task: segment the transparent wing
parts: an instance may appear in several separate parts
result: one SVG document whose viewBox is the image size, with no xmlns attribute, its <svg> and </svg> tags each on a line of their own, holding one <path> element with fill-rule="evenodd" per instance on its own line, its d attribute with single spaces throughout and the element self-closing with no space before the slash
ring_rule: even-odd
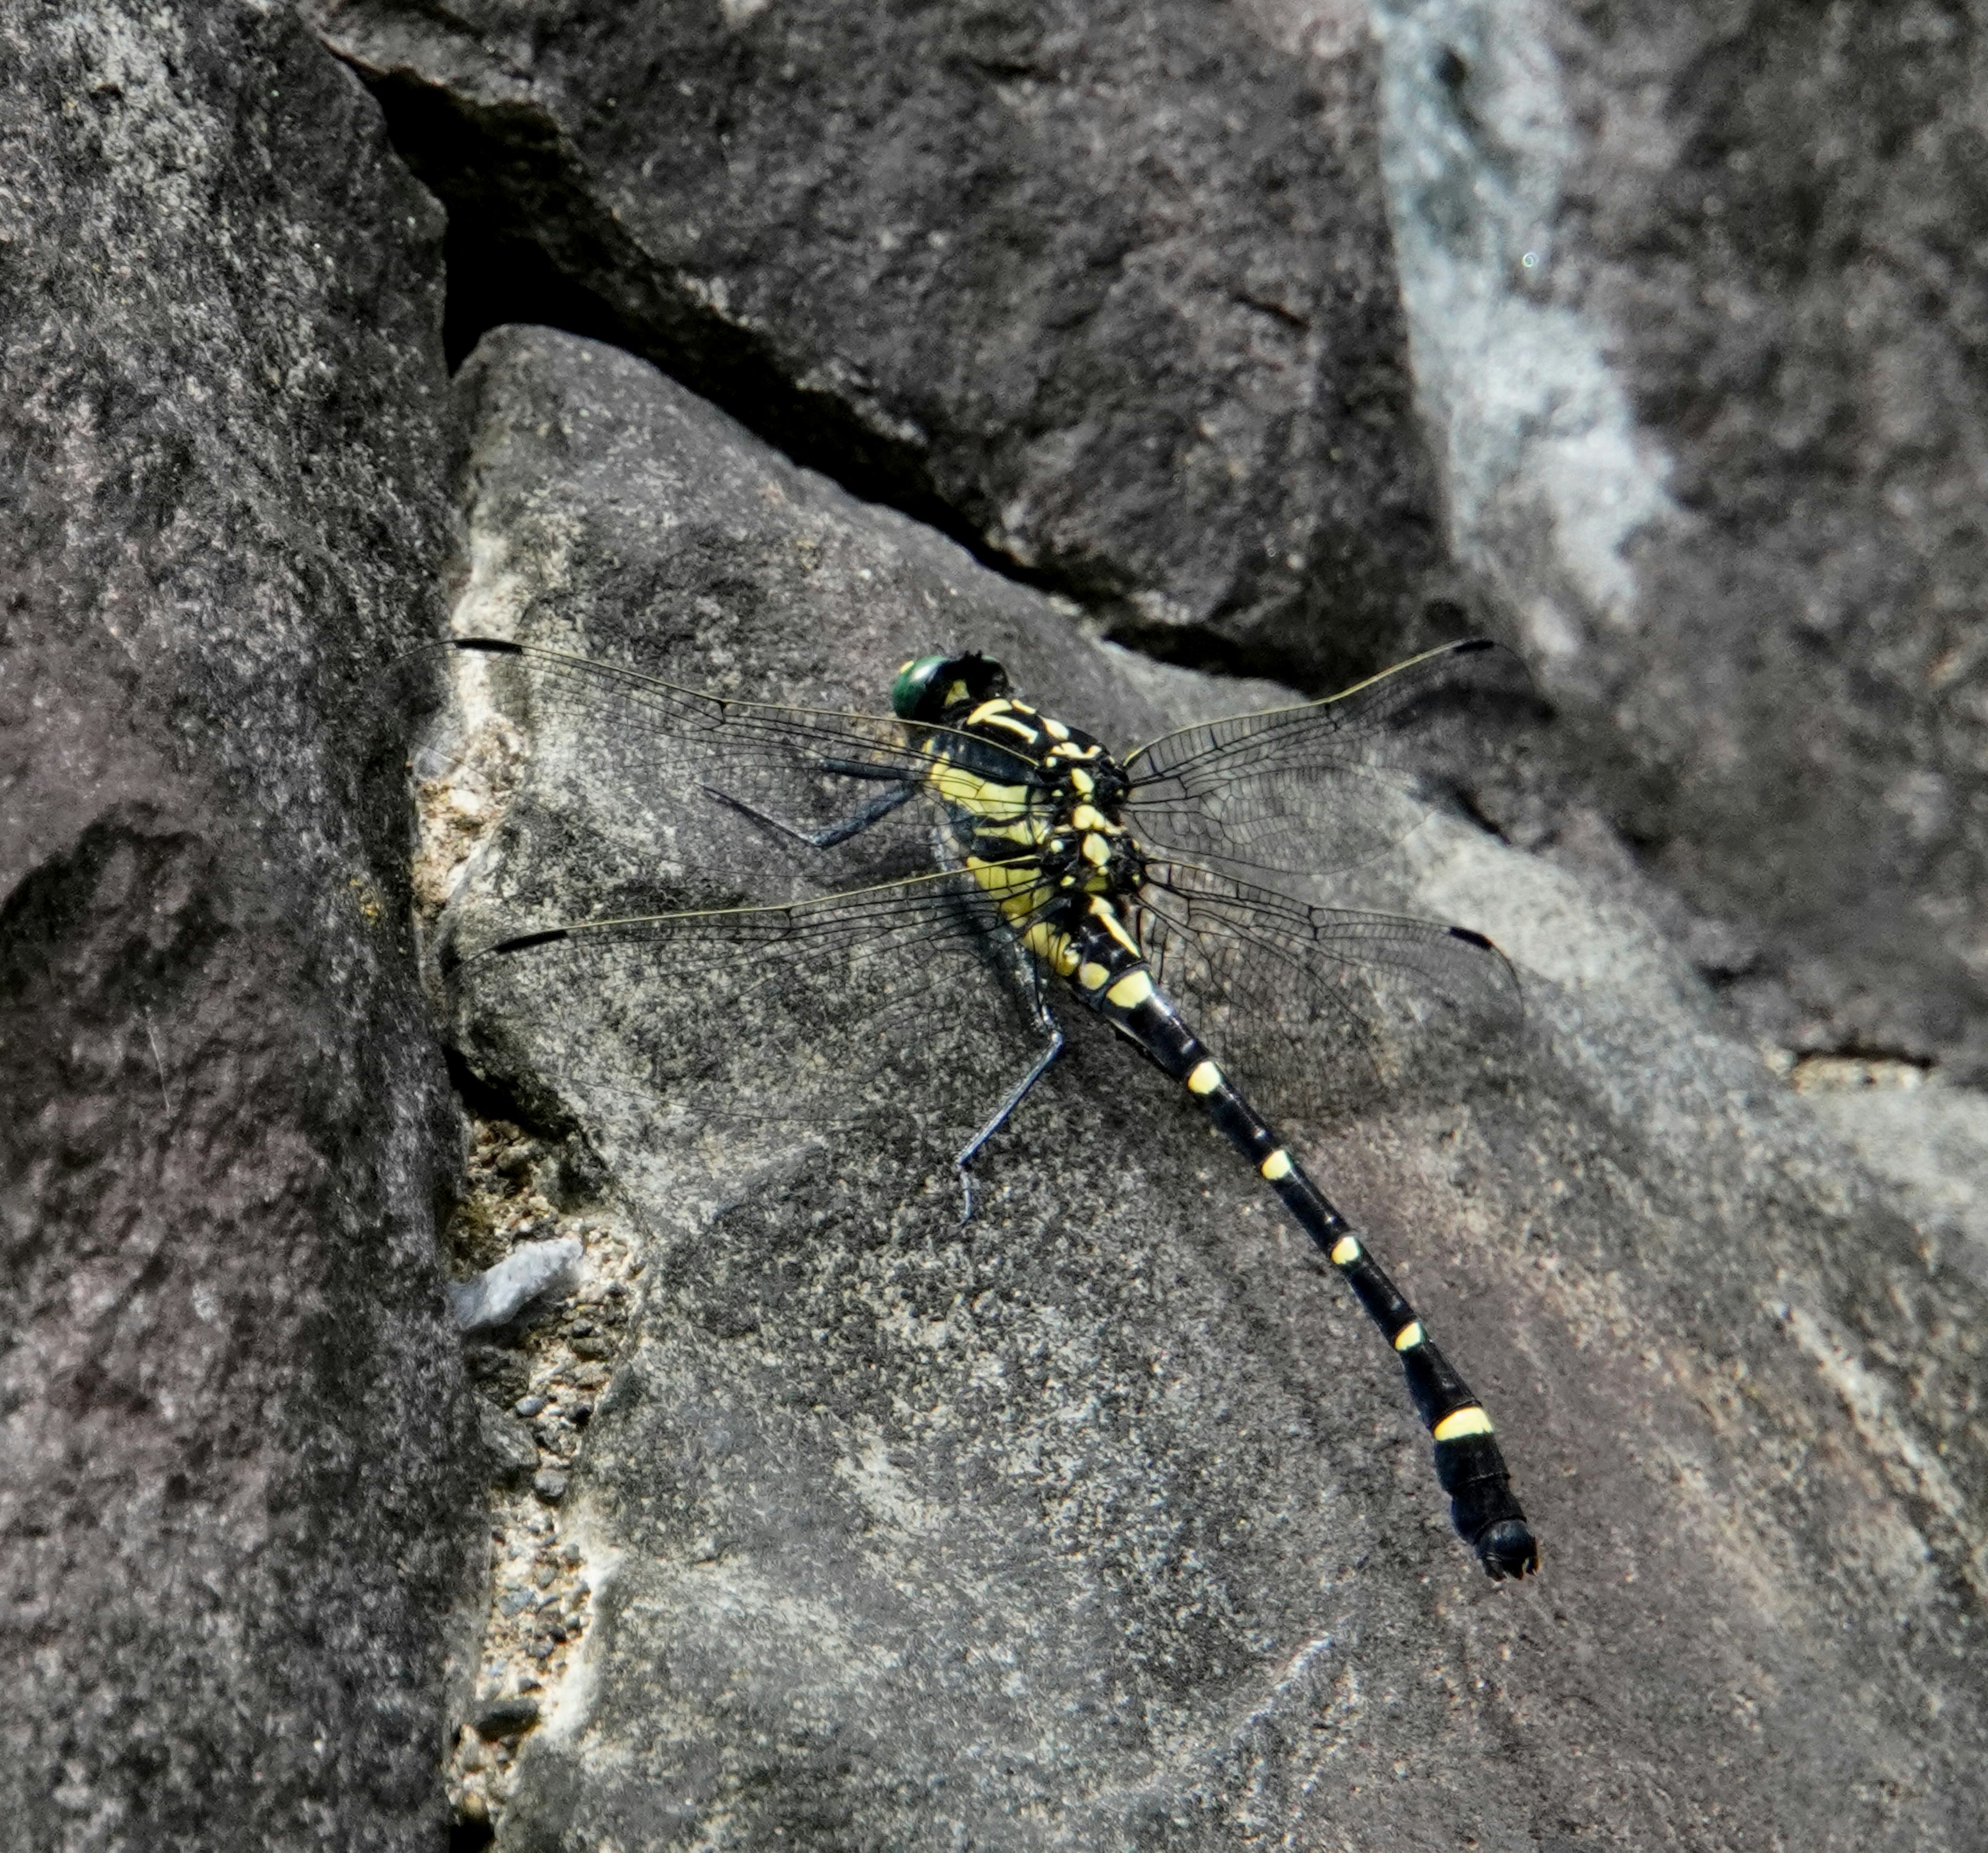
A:
<svg viewBox="0 0 1988 1853">
<path fill-rule="evenodd" d="M 1467 930 L 1403 916 L 1313 906 L 1202 866 L 1175 862 L 1153 865 L 1137 912 L 1141 943 L 1157 976 L 1239 1085 L 1268 1112 L 1274 1104 L 1310 1116 L 1345 1112 L 1404 1092 L 1446 1093 L 1467 1085 L 1513 1034 L 1523 1015 L 1517 980 L 1511 965 L 1488 940 Z"/>
<path fill-rule="evenodd" d="M 838 1150 L 932 1166 L 950 1160 L 1039 1054 L 1045 1037 L 1034 1011 L 1033 983 L 1008 929 L 968 877 L 944 871 L 905 882 L 799 902 L 563 923 L 505 937 L 451 964 L 449 981 L 460 1042 L 478 1065 L 513 1078 L 521 1070 L 556 1076 L 561 1101 L 625 1151 L 667 1142 L 702 1153 L 715 1173 L 737 1167 L 748 1129 L 771 1127 L 834 1134 Z"/>
<path fill-rule="evenodd" d="M 1402 839 L 1426 815 L 1432 802 L 1432 781 L 1462 772 L 1476 743 L 1533 705 L 1530 680 L 1518 658 L 1486 640 L 1471 640 L 1428 653 L 1330 699 L 1228 718 L 1174 732 L 1134 751 L 1124 762 L 1133 782 L 1126 809 L 1134 829 L 1149 846 L 1247 876 L 1253 872 L 1330 873 L 1358 865 Z"/>
<path fill-rule="evenodd" d="M 455 639 L 429 656 L 458 670 L 458 698 L 472 726 L 494 712 L 515 724 L 520 741 L 529 740 L 542 797 L 563 788 L 571 810 L 613 811 L 633 825 L 646 825 L 664 862 L 682 864 L 671 847 L 685 824 L 693 838 L 741 839 L 742 805 L 775 824 L 808 835 L 843 823 L 922 778 L 934 756 L 895 718 L 729 698 L 686 687 L 633 667 L 540 646 L 489 639 Z M 850 838 L 847 847 L 813 858 L 823 886 L 867 884 L 931 866 L 929 817 L 915 804 L 902 821 Z M 1026 782 L 1030 768 L 1017 758 L 1013 778 Z"/>
</svg>

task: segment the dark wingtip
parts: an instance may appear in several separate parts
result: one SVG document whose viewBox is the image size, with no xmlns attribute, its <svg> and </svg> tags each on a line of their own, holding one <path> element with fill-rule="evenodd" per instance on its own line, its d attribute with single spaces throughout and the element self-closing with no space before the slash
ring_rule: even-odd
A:
<svg viewBox="0 0 1988 1853">
<path fill-rule="evenodd" d="M 1472 653 L 1499 647 L 1495 640 L 1486 637 L 1476 637 L 1459 641 L 1452 646 L 1452 653 L 1459 654 Z"/>
<path fill-rule="evenodd" d="M 489 653 L 519 655 L 524 654 L 522 645 L 508 640 L 482 637 L 464 637 L 448 640 L 451 646 L 458 650 L 477 651 Z"/>
<path fill-rule="evenodd" d="M 1493 1524 L 1477 1539 L 1475 1548 L 1483 1567 L 1493 1581 L 1503 1581 L 1508 1576 L 1516 1580 L 1538 1571 L 1539 1555 L 1537 1541 L 1523 1518 L 1508 1518 Z"/>
<path fill-rule="evenodd" d="M 465 956 L 451 944 L 445 944 L 438 956 L 440 972 L 445 978 L 450 977 L 467 964 L 496 956 L 501 956 L 571 937 L 570 928 L 558 927 L 538 930 L 498 940 Z"/>
<path fill-rule="evenodd" d="M 1447 929 L 1449 935 L 1481 949 L 1494 951 L 1497 950 L 1493 942 L 1483 933 L 1474 930 L 1452 925 Z"/>
<path fill-rule="evenodd" d="M 484 949 L 484 954 L 478 956 L 505 954 L 564 940 L 571 937 L 570 930 L 564 926 L 535 931 L 499 940 Z"/>
</svg>

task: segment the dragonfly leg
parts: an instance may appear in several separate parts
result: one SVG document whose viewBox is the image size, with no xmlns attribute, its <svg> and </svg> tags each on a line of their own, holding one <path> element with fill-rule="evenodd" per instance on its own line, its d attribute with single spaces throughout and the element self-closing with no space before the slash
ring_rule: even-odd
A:
<svg viewBox="0 0 1988 1853">
<path fill-rule="evenodd" d="M 906 803 L 921 788 L 919 780 L 907 778 L 891 791 L 840 822 L 812 833 L 803 832 L 715 786 L 702 783 L 699 788 L 708 795 L 756 822 L 803 845 L 819 850 L 833 847 L 861 833 Z M 848 769 L 837 764 L 828 769 L 844 772 Z M 868 773 L 850 775 L 872 776 Z"/>
<path fill-rule="evenodd" d="M 1047 1038 L 1042 1052 L 989 1119 L 959 1153 L 955 1160 L 963 1197 L 962 1225 L 972 1219 L 972 1198 L 969 1165 L 987 1143 L 1009 1120 L 1065 1048 L 1064 1034 L 1047 1003 L 1043 969 L 1023 950 L 1019 941 L 1004 936 L 997 943 L 1007 965 L 1009 980 L 1026 988 L 1030 1012 L 1038 1030 Z"/>
<path fill-rule="evenodd" d="M 1050 1033 L 1051 1040 L 1020 1081 L 1013 1088 L 995 1113 L 954 1159 L 963 1195 L 962 1224 L 971 1220 L 973 1209 L 969 1166 L 973 1159 L 1009 1119 L 1064 1049 L 1064 1034 L 1046 1008 L 1039 1004 L 1041 1020 Z"/>
</svg>

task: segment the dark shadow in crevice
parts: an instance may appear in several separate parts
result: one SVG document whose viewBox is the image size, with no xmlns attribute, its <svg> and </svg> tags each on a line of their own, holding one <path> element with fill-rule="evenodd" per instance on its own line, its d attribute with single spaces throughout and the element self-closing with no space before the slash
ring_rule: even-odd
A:
<svg viewBox="0 0 1988 1853">
<path fill-rule="evenodd" d="M 575 1139 L 580 1132 L 577 1123 L 549 1089 L 528 1085 L 506 1085 L 481 1074 L 458 1049 L 445 1045 L 443 1051 L 448 1075 L 456 1095 L 465 1111 L 478 1120 L 507 1122 L 549 1145 L 564 1145 Z"/>
<path fill-rule="evenodd" d="M 1103 629 L 1105 640 L 1154 661 L 1217 678 L 1266 680 L 1314 697 L 1334 694 L 1385 667 L 1390 656 L 1413 654 L 1413 650 L 1361 653 L 1353 647 L 1339 647 L 1324 653 L 1322 663 L 1308 668 L 1294 661 L 1290 648 L 1226 635 L 1210 623 L 1175 623 L 1147 618 L 1130 607 L 1121 604 Z M 1459 640 L 1445 636 L 1440 641 Z"/>
<path fill-rule="evenodd" d="M 1290 683 L 1293 671 L 1288 656 L 1267 651 L 1255 651 L 1202 623 L 1178 624 L 1146 618 L 1130 609 L 1106 625 L 1104 640 L 1151 660 L 1210 675 L 1239 678 L 1259 677 Z"/>
<path fill-rule="evenodd" d="M 1117 603 L 1125 589 L 1095 573 L 1032 569 L 988 544 L 971 508 L 955 505 L 935 481 L 924 450 L 866 424 L 843 398 L 801 385 L 765 338 L 720 316 L 647 255 L 600 198 L 570 147 L 543 113 L 521 103 L 478 104 L 404 73 L 359 70 L 381 106 L 395 150 L 447 209 L 445 346 L 451 371 L 459 367 L 486 332 L 509 322 L 543 325 L 620 348 L 655 366 L 801 465 L 823 474 L 859 498 L 891 507 L 953 540 L 989 569 L 1016 582 L 1094 602 Z"/>
<path fill-rule="evenodd" d="M 1274 632 L 1259 640 L 1227 633 L 1219 627 L 1229 611 L 1219 609 L 1206 622 L 1180 623 L 1151 618 L 1123 602 L 1106 616 L 1105 640 L 1153 660 L 1218 677 L 1265 679 L 1316 697 L 1330 695 L 1426 650 L 1499 630 L 1486 600 L 1461 600 L 1443 592 L 1420 598 L 1399 629 L 1351 629 L 1326 607 L 1316 611 L 1310 623 L 1317 644 L 1316 656 L 1307 664 L 1294 660 L 1291 645 Z M 1541 702 L 1536 717 L 1544 721 L 1556 718 L 1553 710 Z"/>
<path fill-rule="evenodd" d="M 537 244 L 475 221 L 468 213 L 451 211 L 445 245 L 447 285 L 444 325 L 445 347 L 449 373 L 457 373 L 485 332 L 506 322 L 544 326 L 631 351 L 640 351 L 639 338 L 598 295 L 562 272 Z"/>
</svg>

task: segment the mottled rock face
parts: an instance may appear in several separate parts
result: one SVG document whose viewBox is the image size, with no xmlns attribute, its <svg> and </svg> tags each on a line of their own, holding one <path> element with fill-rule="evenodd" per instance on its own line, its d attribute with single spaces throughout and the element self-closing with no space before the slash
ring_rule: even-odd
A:
<svg viewBox="0 0 1988 1853">
<path fill-rule="evenodd" d="M 1554 0 L 1257 0 L 1237 8 L 509 5 L 437 12 L 401 0 L 314 0 L 307 11 L 378 89 L 408 157 L 451 204 L 460 337 L 503 319 L 551 322 L 646 353 L 794 454 L 1070 592 L 1156 653 L 1279 674 L 1320 690 L 1460 628 L 1472 604 L 1523 649 L 1561 714 L 1550 791 L 1493 802 L 1515 839 L 1583 854 L 1567 802 L 1597 809 L 1679 898 L 1678 930 L 1761 1037 L 1800 1051 L 1885 1053 L 1972 1074 L 1988 1049 L 1988 860 L 1978 526 L 1988 415 L 1973 349 L 1983 285 L 1975 25 L 1952 8 L 1891 6 L 1700 5 L 1628 14 Z M 1412 410 L 1396 291 L 1413 327 Z"/>
<path fill-rule="evenodd" d="M 365 714 L 374 667 L 431 621 L 447 532 L 438 213 L 387 148 L 372 100 L 284 12 L 115 5 L 0 9 L 0 1531 L 7 1726 L 0 1839 L 21 1848 L 432 1848 L 440 1832 L 444 1619 L 476 1556 L 466 1402 L 435 1255 L 432 1210 L 455 1161 L 441 1074 L 411 981 L 399 753 L 369 759 Z"/>
<path fill-rule="evenodd" d="M 1981 217 L 1975 22 L 1934 4 L 1605 9 L 1560 0 L 1284 0 L 1024 7 L 309 0 L 136 7 L 0 5 L 0 1670 L 7 1683 L 0 1842 L 70 1853 L 438 1845 L 517 1848 L 1746 1846 L 1975 1853 L 1988 1747 L 1983 1436 L 1982 986 Z M 1520 968 L 1525 1031 L 1344 1119 L 1285 1128 L 1486 1401 L 1543 1548 L 1541 1578 L 1493 1588 L 1452 1535 L 1393 1358 L 1192 1105 L 1107 1035 L 1087 1031 L 986 1153 L 965 1225 L 950 1156 L 1016 1075 L 1018 1011 L 968 940 L 751 964 L 539 950 L 414 970 L 573 914 L 789 896 L 866 866 L 860 840 L 821 866 L 705 787 L 658 783 L 664 716 L 512 705 L 499 660 L 428 650 L 452 607 L 458 632 L 556 642 L 736 697 L 881 710 L 898 665 L 931 649 L 990 650 L 1038 704 L 1116 745 L 1288 694 L 1151 660 L 1277 670 L 1319 693 L 1487 614 L 1526 654 L 1557 714 L 1530 750 L 1462 768 L 1463 812 L 1316 894 L 1481 927 Z"/>
<path fill-rule="evenodd" d="M 1719 1035 L 1709 999 L 1631 906 L 1452 822 L 1361 875 L 1368 898 L 1486 927 L 1520 965 L 1527 1035 L 1453 1097 L 1295 1131 L 1492 1406 L 1546 1555 L 1538 1582 L 1493 1588 L 1451 1537 L 1394 1364 L 1263 1191 L 1186 1103 L 1106 1037 L 1085 1037 L 986 1157 L 979 1215 L 962 1227 L 942 1143 L 903 1136 L 855 1141 L 800 1115 L 813 1059 L 861 996 L 825 950 L 812 1022 L 771 978 L 746 988 L 722 1048 L 688 1040 L 708 1013 L 660 961 L 520 953 L 458 974 L 452 1029 L 481 1078 L 581 1150 L 589 1285 L 563 1324 L 478 1363 L 491 1395 L 532 1426 L 543 1465 L 512 1490 L 483 1682 L 492 1712 L 457 1766 L 502 1844 L 1138 1846 L 1532 1845 L 1607 1832 L 1621 1843 L 1963 1848 L 1973 1835 L 1984 1693 L 1966 1618 L 1980 1612 L 1983 1460 L 1969 1426 L 1980 1290 L 1942 1276 L 1753 1054 Z M 1236 695 L 1082 642 L 1057 611 L 902 519 L 855 503 L 627 356 L 539 329 L 492 336 L 466 369 L 468 570 L 458 627 L 589 649 L 726 692 L 876 704 L 897 663 L 935 643 L 992 650 L 1040 704 L 1121 741 Z M 652 886 L 775 881 L 792 861 L 694 802 L 659 811 L 636 734 L 618 739 L 546 709 L 497 795 L 469 791 L 479 831 L 449 825 L 444 936 L 461 948 Z M 888 1072 L 978 1056 L 969 1011 L 875 1026 L 869 1058 Z M 437 815 L 493 715 L 474 704 L 435 735 L 424 764 Z M 755 1109 L 721 1125 L 702 1114 L 721 1085 Z M 517 1226 L 540 1231 L 553 1213 L 525 1191 Z"/>
<path fill-rule="evenodd" d="M 1099 6 L 527 5 L 441 12 L 390 0 L 322 1 L 306 9 L 378 87 L 401 146 L 454 213 L 465 332 L 499 320 L 557 320 L 644 351 L 779 444 L 864 493 L 910 508 L 1099 607 L 1114 623 L 1177 655 L 1334 668 L 1415 627 L 1432 556 L 1432 489 L 1408 403 L 1402 335 L 1375 170 L 1364 29 L 1357 7 L 1328 5 L 1292 25 L 1251 10 L 1154 2 Z"/>
<path fill-rule="evenodd" d="M 1979 1064 L 1988 1040 L 1988 663 L 1980 618 L 1988 400 L 1979 348 L 1988 297 L 1988 204 L 1981 191 L 1981 22 L 1959 7 L 1749 4 L 1609 9 L 1550 0 L 1376 0 L 1388 181 L 1422 399 L 1448 478 L 1455 544 L 1509 606 L 1543 683 L 1579 735 L 1591 786 L 1655 867 L 1701 911 L 1740 930 L 1702 930 L 1699 954 L 1770 1038 L 1787 1044 Z"/>
</svg>

